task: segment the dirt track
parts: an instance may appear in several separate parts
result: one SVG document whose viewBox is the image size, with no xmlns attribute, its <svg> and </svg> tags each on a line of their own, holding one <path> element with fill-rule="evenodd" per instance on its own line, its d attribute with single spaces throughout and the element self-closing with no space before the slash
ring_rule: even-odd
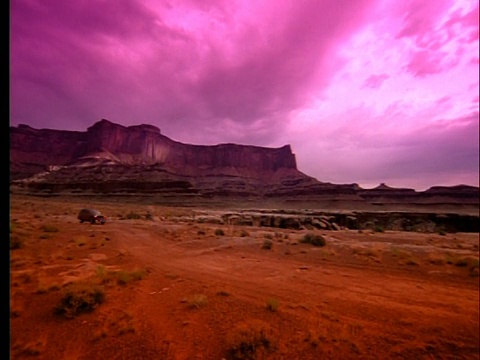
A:
<svg viewBox="0 0 480 360">
<path fill-rule="evenodd" d="M 11 234 L 22 241 L 22 246 L 11 251 L 11 358 L 66 359 L 224 359 L 242 336 L 253 343 L 259 332 L 268 342 L 258 342 L 257 359 L 479 359 L 479 343 L 478 234 L 435 234 L 402 232 L 314 231 L 326 237 L 327 245 L 321 248 L 299 242 L 307 230 L 295 230 L 230 226 L 177 220 L 180 215 L 193 211 L 155 206 L 120 204 L 98 201 L 92 204 L 110 217 L 105 226 L 78 223 L 75 215 L 83 205 L 82 200 L 56 198 L 46 199 L 15 196 L 11 198 Z M 100 267 L 109 271 L 145 269 L 146 277 L 123 285 L 109 284 L 105 289 L 105 301 L 93 311 L 67 320 L 52 311 L 61 298 L 64 286 L 70 282 L 94 281 Z M 144 219 L 124 219 L 129 212 L 144 214 L 149 211 L 154 221 Z M 268 240 L 273 242 L 272 250 L 262 249 L 262 244 Z M 44 225 L 55 227 L 57 232 L 45 231 Z M 220 228 L 225 235 L 215 235 Z"/>
</svg>

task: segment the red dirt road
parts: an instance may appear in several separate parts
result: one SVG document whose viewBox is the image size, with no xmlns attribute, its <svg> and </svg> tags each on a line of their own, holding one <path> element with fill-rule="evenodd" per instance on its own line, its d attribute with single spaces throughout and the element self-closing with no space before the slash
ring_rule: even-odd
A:
<svg viewBox="0 0 480 360">
<path fill-rule="evenodd" d="M 320 248 L 298 242 L 307 230 L 294 230 L 231 226 L 179 220 L 179 210 L 150 205 L 147 210 L 154 215 L 153 221 L 142 219 L 121 220 L 130 211 L 145 212 L 147 206 L 98 202 L 94 205 L 110 215 L 106 226 L 81 224 L 75 219 L 81 200 L 13 197 L 11 203 L 11 234 L 22 241 L 21 248 L 10 250 L 11 286 L 10 352 L 13 359 L 220 359 L 232 357 L 241 337 L 254 344 L 260 333 L 263 341 L 257 342 L 255 359 L 479 359 L 479 319 L 478 234 L 427 234 L 400 232 L 316 231 L 327 239 L 327 245 Z M 91 312 L 67 320 L 52 311 L 62 297 L 63 287 L 70 282 L 89 281 L 98 277 L 99 269 L 110 271 L 146 269 L 146 277 L 123 285 L 111 284 L 105 287 L 105 301 Z M 272 240 L 272 250 L 261 249 L 265 240 Z M 57 232 L 45 232 L 45 224 L 57 228 Z M 215 235 L 217 229 L 222 229 L 225 235 Z"/>
</svg>

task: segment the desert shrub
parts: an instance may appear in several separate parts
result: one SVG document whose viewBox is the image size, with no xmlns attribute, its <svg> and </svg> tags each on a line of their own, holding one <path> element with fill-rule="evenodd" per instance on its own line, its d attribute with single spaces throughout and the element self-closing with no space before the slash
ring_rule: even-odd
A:
<svg viewBox="0 0 480 360">
<path fill-rule="evenodd" d="M 241 230 L 240 235 L 242 237 L 250 236 L 249 235 L 249 233 L 245 230 Z"/>
<path fill-rule="evenodd" d="M 322 247 L 326 245 L 326 242 L 323 236 L 309 233 L 307 235 L 306 233 L 300 241 L 302 243 L 306 243 L 316 246 Z"/>
<path fill-rule="evenodd" d="M 224 236 L 225 234 L 223 230 L 219 228 L 215 229 L 215 235 L 218 236 Z"/>
<path fill-rule="evenodd" d="M 259 320 L 251 320 L 246 322 L 241 323 L 234 328 L 228 340 L 228 347 L 226 355 L 226 360 L 235 360 L 246 359 L 251 360 L 263 357 L 272 347 L 272 332 L 269 325 Z"/>
<path fill-rule="evenodd" d="M 206 295 L 202 294 L 194 294 L 188 301 L 188 305 L 191 309 L 192 308 L 198 309 L 207 305 L 208 303 L 208 299 Z"/>
<path fill-rule="evenodd" d="M 141 215 L 140 215 L 137 213 L 133 212 L 129 212 L 126 216 L 125 218 L 128 219 L 141 219 Z"/>
<path fill-rule="evenodd" d="M 269 239 L 273 239 L 273 235 L 269 233 L 265 233 L 267 234 L 264 234 L 264 238 Z"/>
<path fill-rule="evenodd" d="M 206 232 L 203 230 L 198 230 L 197 233 L 197 235 L 206 235 Z"/>
<path fill-rule="evenodd" d="M 18 235 L 14 234 L 10 234 L 10 249 L 13 250 L 21 248 L 23 245 L 23 241 Z"/>
<path fill-rule="evenodd" d="M 58 232 L 59 230 L 55 226 L 47 224 L 43 224 L 45 225 L 42 225 L 41 230 L 44 232 Z"/>
<path fill-rule="evenodd" d="M 165 277 L 169 279 L 174 280 L 178 278 L 179 276 L 176 274 L 172 273 L 168 273 L 164 275 L 166 276 Z"/>
<path fill-rule="evenodd" d="M 105 300 L 104 288 L 88 283 L 75 283 L 68 286 L 64 290 L 63 295 L 60 301 L 55 308 L 55 313 L 70 318 L 74 317 L 84 312 L 92 311 Z"/>
<path fill-rule="evenodd" d="M 225 296 L 223 297 L 231 296 L 229 295 L 231 294 L 226 291 L 219 291 L 215 294 L 218 296 Z"/>
<path fill-rule="evenodd" d="M 130 282 L 140 280 L 144 278 L 146 274 L 146 270 L 138 269 L 137 270 L 129 271 L 123 271 L 123 270 L 115 272 L 115 276 L 119 285 L 124 285 L 130 283 Z"/>
<path fill-rule="evenodd" d="M 384 228 L 382 226 L 378 225 L 377 224 L 374 228 L 374 232 L 382 233 L 384 232 Z"/>
<path fill-rule="evenodd" d="M 125 285 L 133 281 L 137 281 L 143 279 L 146 275 L 147 271 L 144 269 L 137 269 L 130 271 L 123 270 L 115 271 L 107 271 L 103 265 L 98 265 L 96 272 L 96 278 L 103 284 L 107 284 L 113 282 L 115 282 L 120 285 Z"/>
<path fill-rule="evenodd" d="M 267 298 L 266 307 L 267 309 L 273 312 L 277 311 L 279 306 L 279 301 L 275 298 L 269 298 L 268 300 Z"/>
<path fill-rule="evenodd" d="M 444 236 L 446 235 L 446 232 L 443 230 L 439 230 L 438 233 L 439 235 Z"/>
<path fill-rule="evenodd" d="M 153 216 L 150 212 L 146 212 L 148 213 L 145 215 L 146 220 L 152 221 L 154 220 Z"/>
<path fill-rule="evenodd" d="M 261 248 L 267 250 L 268 250 L 272 249 L 273 245 L 273 244 L 272 240 L 268 239 L 265 239 L 263 243 Z"/>
<path fill-rule="evenodd" d="M 462 258 L 455 260 L 454 265 L 458 267 L 464 267 L 469 265 L 469 259 L 467 258 Z"/>
</svg>

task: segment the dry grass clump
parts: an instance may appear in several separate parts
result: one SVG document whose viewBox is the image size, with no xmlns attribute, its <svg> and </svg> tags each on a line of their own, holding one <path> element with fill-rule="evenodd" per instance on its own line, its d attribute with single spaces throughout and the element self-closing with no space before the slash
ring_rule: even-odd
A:
<svg viewBox="0 0 480 360">
<path fill-rule="evenodd" d="M 19 249 L 23 247 L 26 239 L 30 237 L 30 233 L 24 229 L 22 229 L 23 225 L 15 222 L 10 222 L 9 238 L 10 246 L 10 250 L 14 250 Z"/>
<path fill-rule="evenodd" d="M 130 212 L 124 217 L 127 219 L 132 219 L 136 220 L 141 219 L 142 216 L 140 214 L 130 211 L 132 212 Z"/>
<path fill-rule="evenodd" d="M 266 308 L 270 311 L 275 312 L 277 311 L 279 306 L 279 302 L 278 299 L 274 298 L 269 298 L 266 303 Z"/>
<path fill-rule="evenodd" d="M 133 281 L 137 281 L 143 279 L 146 275 L 146 270 L 142 269 L 138 269 L 131 271 L 127 271 L 121 270 L 114 273 L 116 278 L 119 285 L 125 285 Z"/>
<path fill-rule="evenodd" d="M 96 277 L 101 284 L 116 283 L 119 285 L 125 285 L 130 283 L 134 281 L 137 281 L 142 279 L 146 276 L 147 272 L 145 269 L 135 269 L 131 271 L 123 270 L 117 270 L 115 271 L 111 270 L 107 270 L 103 265 L 97 266 Z"/>
<path fill-rule="evenodd" d="M 189 307 L 192 308 L 198 309 L 203 307 L 207 305 L 208 303 L 208 298 L 206 295 L 202 294 L 194 294 L 187 302 Z"/>
<path fill-rule="evenodd" d="M 44 232 L 48 232 L 49 233 L 54 232 L 58 232 L 59 230 L 58 228 L 52 225 L 48 224 L 45 224 L 41 226 L 41 230 Z"/>
<path fill-rule="evenodd" d="M 268 324 L 260 320 L 250 320 L 239 324 L 233 329 L 233 330 L 228 339 L 228 346 L 226 356 L 226 360 L 235 360 L 246 359 L 250 360 L 257 359 L 261 359 L 273 348 L 272 339 L 272 330 Z"/>
<path fill-rule="evenodd" d="M 306 233 L 300 241 L 300 243 L 306 243 L 310 244 L 314 246 L 322 247 L 326 245 L 326 241 L 323 236 L 319 235 L 317 235 L 310 233 Z"/>
<path fill-rule="evenodd" d="M 352 248 L 352 253 L 355 255 L 360 255 L 370 257 L 379 257 L 379 253 L 377 249 L 371 248 L 366 248 L 358 246 L 356 246 Z"/>
</svg>

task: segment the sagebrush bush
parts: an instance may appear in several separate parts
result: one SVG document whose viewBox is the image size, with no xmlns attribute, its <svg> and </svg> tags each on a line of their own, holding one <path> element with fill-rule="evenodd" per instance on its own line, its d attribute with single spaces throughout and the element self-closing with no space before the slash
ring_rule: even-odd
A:
<svg viewBox="0 0 480 360">
<path fill-rule="evenodd" d="M 251 320 L 241 323 L 234 328 L 228 340 L 228 346 L 226 355 L 226 359 L 231 360 L 249 359 L 250 360 L 262 358 L 263 359 L 266 354 L 272 347 L 272 332 L 270 326 L 262 321 L 258 320 Z"/>
<path fill-rule="evenodd" d="M 58 232 L 59 230 L 55 226 L 47 224 L 43 224 L 45 225 L 42 225 L 41 230 L 44 232 Z"/>
<path fill-rule="evenodd" d="M 23 245 L 23 241 L 18 235 L 14 234 L 10 234 L 10 249 L 13 250 L 21 248 Z"/>
<path fill-rule="evenodd" d="M 268 250 L 272 249 L 273 245 L 273 241 L 269 239 L 265 239 L 263 243 L 261 248 L 267 250 Z"/>
<path fill-rule="evenodd" d="M 103 287 L 90 283 L 73 283 L 65 288 L 61 299 L 55 308 L 55 313 L 67 317 L 71 318 L 76 316 L 83 312 L 87 312 L 93 310 L 105 300 L 105 293 Z"/>
<path fill-rule="evenodd" d="M 137 213 L 133 212 L 129 212 L 126 216 L 126 219 L 141 219 L 141 215 L 140 215 Z"/>
<path fill-rule="evenodd" d="M 317 246 L 322 247 L 326 245 L 326 242 L 323 236 L 309 233 L 307 235 L 306 233 L 300 241 L 302 243 L 308 243 L 314 246 Z"/>
</svg>

